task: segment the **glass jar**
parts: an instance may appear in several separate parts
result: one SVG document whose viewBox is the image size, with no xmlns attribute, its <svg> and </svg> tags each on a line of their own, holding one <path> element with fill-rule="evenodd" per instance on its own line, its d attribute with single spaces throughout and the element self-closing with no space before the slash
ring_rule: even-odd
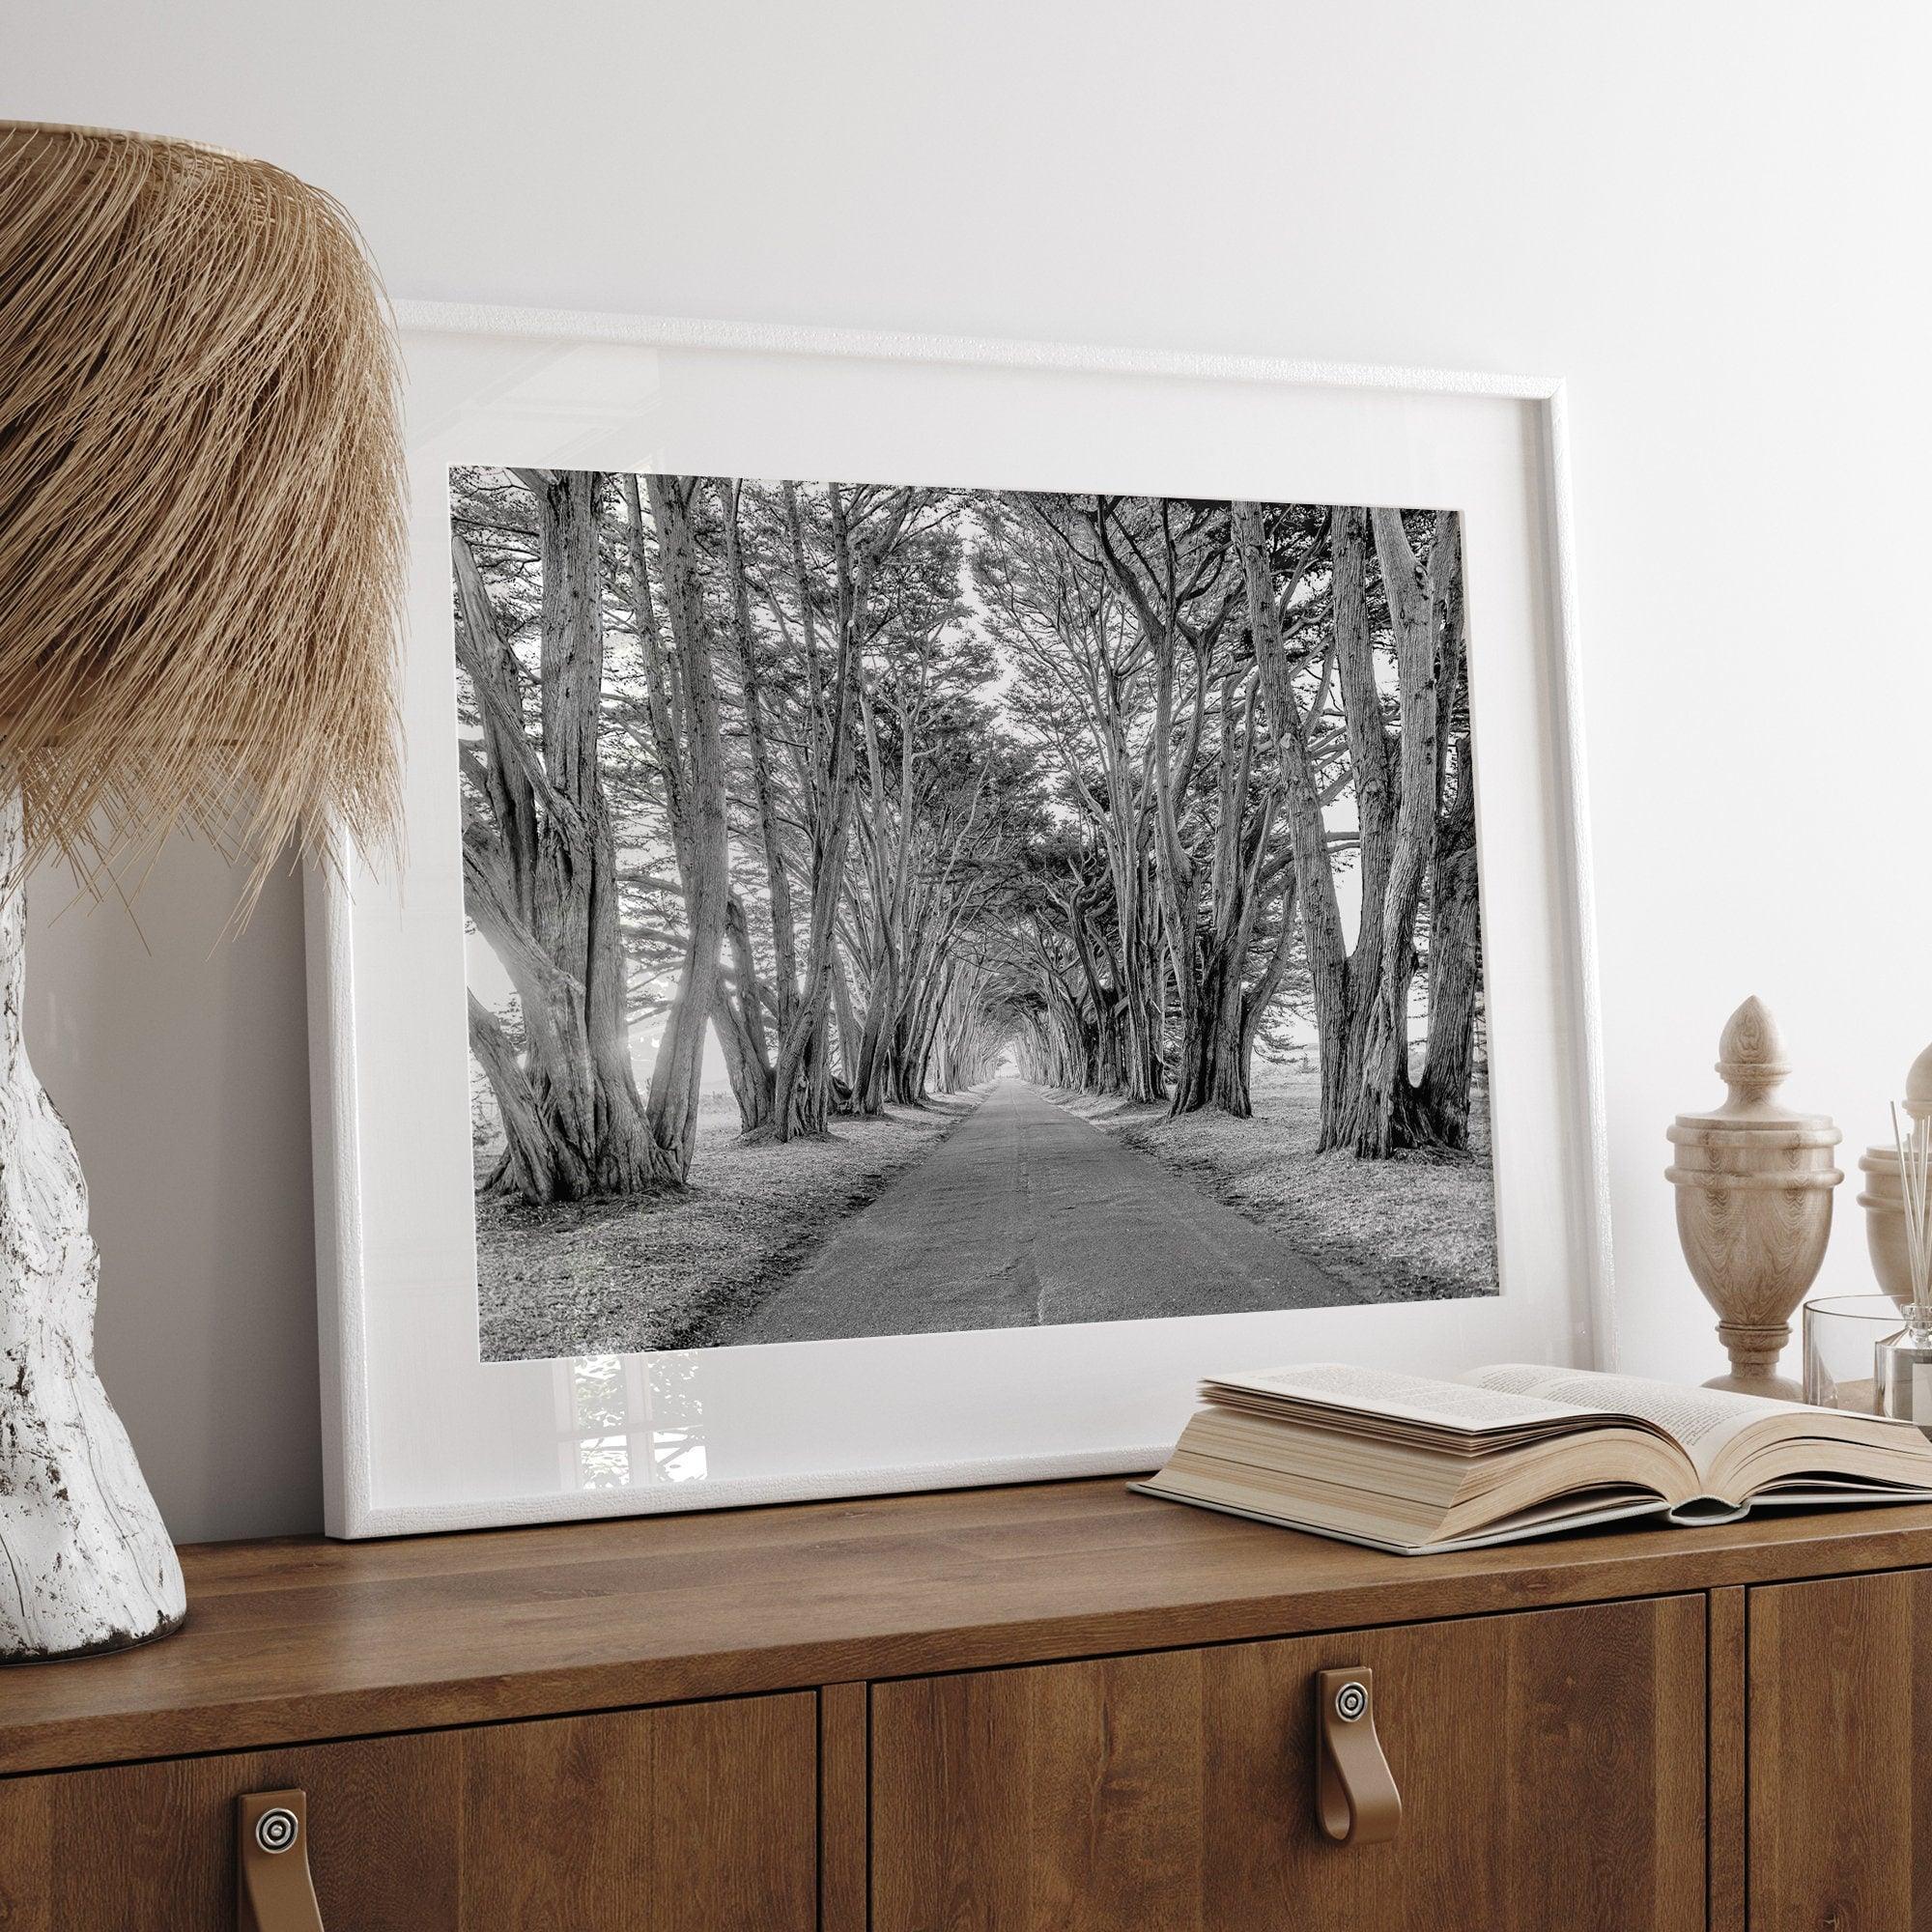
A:
<svg viewBox="0 0 1932 1932">
<path fill-rule="evenodd" d="M 1878 1412 L 1874 1358 L 1878 1345 L 1897 1339 L 1905 1326 L 1898 1305 L 1887 1294 L 1823 1296 L 1806 1303 L 1803 1309 L 1804 1400 L 1822 1406 L 1870 1413 Z"/>
</svg>

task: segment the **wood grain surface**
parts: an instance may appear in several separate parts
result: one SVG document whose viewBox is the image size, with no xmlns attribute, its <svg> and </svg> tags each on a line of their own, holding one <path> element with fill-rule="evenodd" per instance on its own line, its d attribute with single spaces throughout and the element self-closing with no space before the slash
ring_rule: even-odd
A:
<svg viewBox="0 0 1932 1932">
<path fill-rule="evenodd" d="M 121 1656 L 0 1672 L 0 1774 L 110 1762 L 1136 1650 L 1178 1646 L 1932 1563 L 1932 1508 L 1829 1512 L 1702 1529 L 1626 1530 L 1428 1559 L 1401 1559 L 1130 1494 L 1114 1479 L 346 1545 L 317 1539 L 202 1547 L 185 1553 L 191 1619 L 180 1635 Z"/>
<path fill-rule="evenodd" d="M 819 1697 L 819 1932 L 868 1932 L 870 1741 L 869 1736 L 869 1686 L 864 1683 L 845 1683 L 824 1686 Z"/>
<path fill-rule="evenodd" d="M 11 1932 L 229 1932 L 235 1923 L 234 1799 L 244 1792 L 296 1787 L 307 1790 L 311 1868 L 325 1926 L 356 1932 L 810 1932 L 816 1923 L 815 1700 L 808 1693 L 561 1719 L 0 1780 L 0 1923 Z"/>
<path fill-rule="evenodd" d="M 1747 1625 L 1749 1591 L 1735 1586 L 1710 1591 L 1707 1600 L 1707 1748 L 1708 1932 L 1745 1932 L 1747 1906 L 1747 1808 L 1748 1782 L 1747 1702 Z"/>
<path fill-rule="evenodd" d="M 1749 1618 L 1749 1922 L 1752 1932 L 1919 1932 L 1932 1922 L 1932 1789 L 1923 1774 L 1932 1761 L 1932 1680 L 1924 1658 L 1932 1608 L 1932 1574 L 1854 1577 L 1753 1591 Z"/>
<path fill-rule="evenodd" d="M 1689 1597 L 908 1681 L 874 1687 L 873 1932 L 1250 1932 L 1293 1924 L 1341 1932 L 1688 1932 L 1705 1925 L 1705 1600 Z M 1396 1838 L 1371 1847 L 1332 1844 L 1315 1824 L 1312 1681 L 1318 1670 L 1359 1664 L 1374 1669 L 1376 1725 L 1405 1805 Z"/>
</svg>

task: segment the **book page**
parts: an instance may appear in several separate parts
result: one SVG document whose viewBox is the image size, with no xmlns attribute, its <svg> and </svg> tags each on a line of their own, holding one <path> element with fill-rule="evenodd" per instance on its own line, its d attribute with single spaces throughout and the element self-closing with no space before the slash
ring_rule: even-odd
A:
<svg viewBox="0 0 1932 1932">
<path fill-rule="evenodd" d="M 1460 1432 L 1518 1429 L 1527 1424 L 1595 1419 L 1596 1405 L 1515 1389 L 1506 1384 L 1476 1384 L 1474 1380 L 1444 1380 L 1333 1363 L 1307 1365 L 1252 1375 L 1209 1378 L 1203 1392 L 1211 1401 L 1224 1389 L 1395 1418 Z"/>
<path fill-rule="evenodd" d="M 1423 1542 L 1378 1533 L 1356 1522 L 1337 1521 L 1318 1513 L 1271 1509 L 1229 1497 L 1207 1495 L 1166 1486 L 1158 1476 L 1127 1485 L 1133 1492 L 1406 1556 L 1473 1549 L 1635 1518 L 1662 1517 L 1667 1507 L 1653 1497 L 1626 1497 L 1614 1491 L 1600 1492 L 1595 1498 L 1572 1498 L 1553 1515 L 1531 1510 L 1480 1533 Z"/>
<path fill-rule="evenodd" d="M 1767 1421 L 1790 1424 L 1799 1406 L 1755 1396 L 1606 1373 L 1524 1364 L 1504 1364 L 1471 1371 L 1465 1378 L 1470 1385 L 1493 1392 L 1562 1402 L 1647 1420 L 1676 1440 L 1705 1477 L 1726 1445 L 1746 1429 Z"/>
</svg>

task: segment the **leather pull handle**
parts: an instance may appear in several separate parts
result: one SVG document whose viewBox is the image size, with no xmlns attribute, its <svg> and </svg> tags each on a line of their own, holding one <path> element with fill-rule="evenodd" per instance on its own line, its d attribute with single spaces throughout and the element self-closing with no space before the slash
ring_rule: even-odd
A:
<svg viewBox="0 0 1932 1932">
<path fill-rule="evenodd" d="M 1318 1755 L 1316 1801 L 1320 1826 L 1329 1838 L 1341 1843 L 1371 1844 L 1392 1839 L 1401 1821 L 1402 1800 L 1376 1733 L 1372 1669 L 1359 1667 L 1320 1671 L 1315 1681 Z"/>
<path fill-rule="evenodd" d="M 325 1932 L 308 1864 L 306 1797 L 302 1790 L 246 1794 L 238 1799 L 237 1878 L 239 1932 Z"/>
</svg>

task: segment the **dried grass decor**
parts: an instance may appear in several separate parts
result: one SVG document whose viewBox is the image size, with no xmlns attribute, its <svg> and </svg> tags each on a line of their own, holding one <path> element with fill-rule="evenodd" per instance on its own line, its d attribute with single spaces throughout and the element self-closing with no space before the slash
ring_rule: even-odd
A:
<svg viewBox="0 0 1932 1932">
<path fill-rule="evenodd" d="M 253 855 L 255 886 L 293 838 L 314 846 L 333 824 L 370 850 L 392 843 L 399 813 L 395 669 L 405 549 L 398 359 L 385 306 L 355 228 L 333 200 L 273 166 L 196 145 L 101 130 L 0 122 L 0 786 L 18 789 L 29 861 L 58 849 L 91 881 L 120 856 L 182 825 Z"/>
</svg>

